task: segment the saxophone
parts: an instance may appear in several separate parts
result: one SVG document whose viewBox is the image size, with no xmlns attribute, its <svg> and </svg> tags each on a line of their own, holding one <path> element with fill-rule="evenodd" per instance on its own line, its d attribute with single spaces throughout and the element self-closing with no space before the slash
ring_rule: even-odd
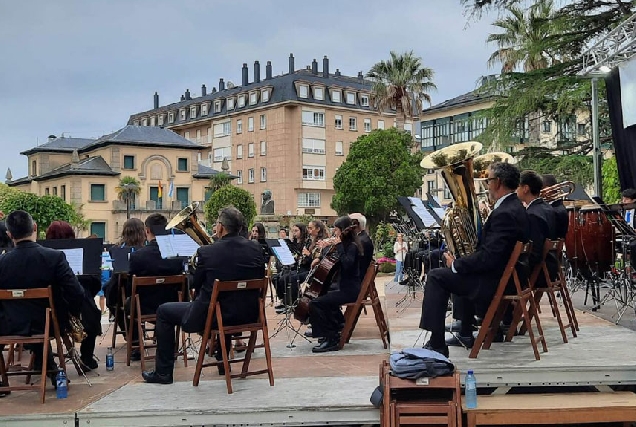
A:
<svg viewBox="0 0 636 427">
<path fill-rule="evenodd" d="M 482 220 L 475 191 L 473 176 L 473 159 L 482 147 L 481 143 L 474 141 L 454 144 L 436 151 L 426 156 L 421 162 L 421 166 L 426 169 L 441 169 L 441 173 L 446 183 L 454 201 L 453 206 L 447 210 L 442 222 L 441 229 L 450 252 L 457 258 L 472 254 L 476 249 L 481 229 Z"/>
<path fill-rule="evenodd" d="M 75 343 L 81 343 L 87 335 L 82 324 L 80 319 L 70 314 L 69 313 L 69 318 L 70 330 L 68 333 Z"/>
</svg>

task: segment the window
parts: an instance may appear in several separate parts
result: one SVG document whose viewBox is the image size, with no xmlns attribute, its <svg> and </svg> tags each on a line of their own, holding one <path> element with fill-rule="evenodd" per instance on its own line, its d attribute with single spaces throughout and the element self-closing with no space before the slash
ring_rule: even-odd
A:
<svg viewBox="0 0 636 427">
<path fill-rule="evenodd" d="M 242 120 L 238 119 L 240 120 L 237 120 L 237 125 L 236 130 L 237 134 L 241 134 L 242 132 Z"/>
<path fill-rule="evenodd" d="M 350 117 L 349 120 L 349 129 L 353 131 L 357 130 L 357 119 L 354 117 Z"/>
<path fill-rule="evenodd" d="M 371 119 L 364 119 L 364 124 L 363 122 L 364 127 L 364 131 L 367 132 L 371 132 Z"/>
<path fill-rule="evenodd" d="M 261 130 L 266 129 L 266 125 L 267 119 L 266 121 L 266 116 L 267 115 L 264 114 L 260 115 L 260 128 Z"/>
<path fill-rule="evenodd" d="M 156 124 L 156 117 L 154 116 L 152 116 L 150 120 L 150 126 L 153 126 L 153 128 Z"/>
<path fill-rule="evenodd" d="M 335 118 L 335 128 L 338 129 L 343 129 L 342 119 L 342 115 L 336 115 Z"/>
<path fill-rule="evenodd" d="M 205 201 L 207 202 L 210 198 L 213 193 L 213 189 L 209 187 L 205 187 L 204 198 Z"/>
<path fill-rule="evenodd" d="M 542 124 L 542 132 L 545 133 L 550 133 L 551 131 L 551 121 L 547 120 L 544 120 Z"/>
<path fill-rule="evenodd" d="M 325 167 L 321 166 L 303 166 L 303 180 L 314 180 L 325 181 Z"/>
<path fill-rule="evenodd" d="M 185 187 L 177 187 L 176 190 L 176 200 L 180 202 L 181 202 L 181 208 L 184 208 L 189 205 L 189 188 Z"/>
<path fill-rule="evenodd" d="M 324 100 L 324 89 L 322 88 L 314 88 L 314 99 L 319 100 Z"/>
<path fill-rule="evenodd" d="M 364 107 L 368 107 L 369 105 L 369 96 L 367 95 L 361 95 L 360 98 L 360 105 Z"/>
<path fill-rule="evenodd" d="M 227 158 L 228 160 L 231 159 L 231 147 L 220 147 L 222 148 L 217 148 L 213 150 L 214 155 L 213 160 L 214 158 L 214 162 L 220 162 Z"/>
<path fill-rule="evenodd" d="M 302 144 L 302 152 L 304 153 L 325 154 L 325 140 L 315 139 L 304 138 Z"/>
<path fill-rule="evenodd" d="M 164 124 L 164 115 L 162 114 L 158 116 L 158 124 L 159 126 L 163 126 Z"/>
<path fill-rule="evenodd" d="M 428 180 L 427 183 L 427 193 L 430 193 L 431 195 L 435 195 L 436 185 L 435 186 L 436 182 L 433 180 Z"/>
<path fill-rule="evenodd" d="M 298 207 L 320 207 L 320 193 L 298 193 Z"/>
<path fill-rule="evenodd" d="M 476 117 L 478 118 L 473 118 L 472 125 L 471 134 L 469 139 L 473 139 L 475 138 L 484 132 L 487 126 L 488 120 L 487 118 L 483 117 Z"/>
<path fill-rule="evenodd" d="M 302 111 L 302 124 L 305 125 L 316 126 L 320 126 L 320 127 L 324 126 L 324 113 L 313 112 L 309 111 Z"/>
<path fill-rule="evenodd" d="M 46 196 L 50 195 L 50 191 L 49 187 L 46 187 L 45 190 L 45 195 L 48 195 Z"/>
<path fill-rule="evenodd" d="M 151 187 L 150 188 L 150 199 L 151 201 L 155 201 L 156 207 L 156 209 L 162 209 L 162 197 L 159 197 L 159 187 L 155 186 Z M 162 196 L 163 194 L 163 189 L 162 191 Z"/>
<path fill-rule="evenodd" d="M 254 183 L 254 170 L 255 169 L 252 168 L 248 169 L 248 183 Z"/>
<path fill-rule="evenodd" d="M 380 129 L 385 129 L 384 121 L 382 120 L 378 120 L 378 123 L 377 128 Z"/>
<path fill-rule="evenodd" d="M 124 159 L 123 166 L 124 169 L 134 169 L 135 167 L 135 156 L 129 155 L 124 155 Z"/>
<path fill-rule="evenodd" d="M 169 112 L 168 115 L 168 122 L 170 123 L 174 123 L 174 112 Z"/>
<path fill-rule="evenodd" d="M 58 189 L 57 187 L 53 187 L 53 196 L 57 196 L 58 194 Z"/>
<path fill-rule="evenodd" d="M 201 143 L 201 130 L 197 130 L 196 133 L 196 143 Z"/>
<path fill-rule="evenodd" d="M 216 113 L 220 113 L 221 111 L 222 104 L 220 100 L 218 100 L 214 102 L 214 112 Z"/>
<path fill-rule="evenodd" d="M 355 93 L 351 92 L 346 92 L 346 103 L 349 104 L 355 104 L 355 97 L 356 99 Z"/>
<path fill-rule="evenodd" d="M 186 158 L 178 158 L 178 165 L 177 170 L 181 172 L 187 172 L 188 170 L 188 159 Z"/>
<path fill-rule="evenodd" d="M 197 109 L 196 106 L 192 106 L 190 109 L 190 119 L 196 118 L 197 113 Z"/>
<path fill-rule="evenodd" d="M 248 157 L 253 158 L 254 156 L 254 143 L 249 143 L 248 146 Z"/>
<path fill-rule="evenodd" d="M 422 148 L 434 147 L 434 140 L 433 136 L 434 122 L 432 121 L 422 122 L 421 129 L 421 144 Z"/>
<path fill-rule="evenodd" d="M 184 134 L 184 138 L 188 140 L 190 140 L 190 133 L 189 131 L 185 131 Z"/>
<path fill-rule="evenodd" d="M 261 170 L 261 174 L 260 181 L 263 182 L 267 181 L 267 173 L 266 168 L 262 167 L 261 166 L 260 172 Z"/>
<path fill-rule="evenodd" d="M 105 201 L 105 185 L 103 184 L 91 184 L 91 201 Z"/>
<path fill-rule="evenodd" d="M 186 119 L 186 111 L 185 109 L 181 109 L 180 112 L 180 119 L 181 121 L 185 121 Z"/>
<path fill-rule="evenodd" d="M 253 117 L 249 117 L 248 120 L 248 132 L 253 132 L 254 130 L 254 119 Z"/>
<path fill-rule="evenodd" d="M 136 120 L 133 122 L 134 126 L 139 126 L 140 122 L 139 124 L 139 120 Z"/>
<path fill-rule="evenodd" d="M 299 95 L 297 95 L 301 98 L 308 98 L 308 92 L 309 88 L 308 85 L 299 85 Z"/>
<path fill-rule="evenodd" d="M 245 105 L 245 95 L 240 95 L 238 98 L 238 108 L 243 108 Z"/>
<path fill-rule="evenodd" d="M 256 105 L 258 101 L 258 99 L 257 92 L 253 92 L 249 94 L 249 101 L 250 105 Z"/>
<path fill-rule="evenodd" d="M 237 170 L 236 173 L 237 178 L 237 182 L 238 184 L 242 184 L 243 182 L 242 170 Z"/>
<path fill-rule="evenodd" d="M 227 110 L 233 110 L 235 105 L 235 99 L 233 98 L 228 98 L 227 101 Z"/>
<path fill-rule="evenodd" d="M 341 156 L 344 155 L 343 148 L 343 142 L 341 141 L 336 141 L 335 146 L 335 155 Z"/>
<path fill-rule="evenodd" d="M 269 90 L 266 89 L 261 91 L 261 101 L 263 102 L 267 102 L 269 99 Z"/>
<path fill-rule="evenodd" d="M 231 129 L 231 121 L 225 121 L 227 122 L 216 124 L 214 126 L 214 137 L 219 137 L 226 136 L 230 135 Z"/>
<path fill-rule="evenodd" d="M 244 145 L 240 144 L 238 145 L 237 146 L 237 154 L 236 158 L 238 159 L 242 159 L 243 157 L 243 146 Z"/>
<path fill-rule="evenodd" d="M 339 91 L 332 91 L 331 93 L 331 97 L 332 101 L 336 103 L 340 103 L 341 101 L 341 92 Z"/>
<path fill-rule="evenodd" d="M 147 118 L 143 118 L 142 121 L 142 126 L 147 126 L 148 124 L 148 120 Z"/>
<path fill-rule="evenodd" d="M 412 123 L 405 123 L 404 126 L 404 130 L 410 134 L 412 134 Z M 467 138 L 468 132 L 468 123 L 466 120 L 464 123 L 465 135 L 466 139 Z"/>
<path fill-rule="evenodd" d="M 66 200 L 66 185 L 61 185 L 60 190 L 60 197 L 64 200 Z"/>
<path fill-rule="evenodd" d="M 260 154 L 261 156 L 265 156 L 267 153 L 267 146 L 266 141 L 260 141 Z"/>
<path fill-rule="evenodd" d="M 208 114 L 208 105 L 209 104 L 205 103 L 201 105 L 201 115 L 203 116 Z"/>
<path fill-rule="evenodd" d="M 577 127 L 577 133 L 579 136 L 583 136 L 586 135 L 586 125 L 584 124 L 578 124 Z"/>
<path fill-rule="evenodd" d="M 104 222 L 92 222 L 90 226 L 90 229 L 91 235 L 95 235 L 99 238 L 105 239 L 106 235 L 105 231 L 106 229 L 106 223 Z"/>
</svg>

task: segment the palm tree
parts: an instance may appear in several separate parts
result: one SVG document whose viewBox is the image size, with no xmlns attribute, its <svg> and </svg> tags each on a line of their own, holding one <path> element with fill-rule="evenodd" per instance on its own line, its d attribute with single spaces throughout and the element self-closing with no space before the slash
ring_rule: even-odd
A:
<svg viewBox="0 0 636 427">
<path fill-rule="evenodd" d="M 413 117 L 414 107 L 419 113 L 422 109 L 422 100 L 426 101 L 430 106 L 431 100 L 429 92 L 436 87 L 432 80 L 434 73 L 431 68 L 423 67 L 421 58 L 414 56 L 413 51 L 400 54 L 390 51 L 390 60 L 377 62 L 366 75 L 373 81 L 372 94 L 372 106 L 382 114 L 388 110 L 396 110 L 397 128 L 403 130 L 406 119 Z"/>
<path fill-rule="evenodd" d="M 125 176 L 120 179 L 119 184 L 115 189 L 117 193 L 119 200 L 122 200 L 126 202 L 127 219 L 130 219 L 130 214 L 131 204 L 134 209 L 134 204 L 136 196 L 140 195 L 141 189 L 140 184 L 138 180 L 133 177 Z"/>
<path fill-rule="evenodd" d="M 547 68 L 558 61 L 557 57 L 547 49 L 546 39 L 555 34 L 557 28 L 554 20 L 555 14 L 552 0 L 540 0 L 526 10 L 514 5 L 506 6 L 509 16 L 495 20 L 492 25 L 499 28 L 502 32 L 488 35 L 487 43 L 494 43 L 499 48 L 489 57 L 488 66 L 492 67 L 498 63 L 502 64 L 501 73 L 511 72 L 521 66 L 524 72 Z"/>
</svg>

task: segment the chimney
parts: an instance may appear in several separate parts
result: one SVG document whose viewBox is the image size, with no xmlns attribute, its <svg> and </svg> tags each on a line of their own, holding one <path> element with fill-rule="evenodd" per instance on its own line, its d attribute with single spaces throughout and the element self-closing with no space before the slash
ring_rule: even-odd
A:
<svg viewBox="0 0 636 427">
<path fill-rule="evenodd" d="M 219 81 L 218 90 L 221 91 L 225 90 L 225 83 L 223 78 L 220 78 Z"/>
<path fill-rule="evenodd" d="M 50 142 L 56 139 L 57 138 L 56 136 L 51 134 L 51 135 L 48 136 L 48 142 Z"/>
<path fill-rule="evenodd" d="M 360 70 L 358 73 L 358 79 L 359 81 L 363 81 L 363 74 Z"/>
<path fill-rule="evenodd" d="M 335 74 L 333 74 L 337 77 L 341 76 L 341 71 L 340 73 L 339 69 L 336 69 Z"/>
<path fill-rule="evenodd" d="M 12 180 L 12 173 L 10 168 L 9 167 L 5 176 L 6 183 L 7 182 L 11 182 Z"/>
<path fill-rule="evenodd" d="M 243 63 L 242 72 L 242 86 L 244 87 L 248 85 L 248 70 L 247 63 Z"/>
<path fill-rule="evenodd" d="M 317 75 L 318 73 L 318 64 L 316 60 L 317 59 L 313 59 L 311 66 L 312 74 Z"/>
<path fill-rule="evenodd" d="M 72 161 L 71 168 L 73 169 L 77 168 L 78 165 L 80 160 L 79 157 L 78 151 L 76 148 L 72 153 Z"/>
<path fill-rule="evenodd" d="M 186 89 L 185 96 L 185 100 L 191 100 L 191 97 L 189 89 Z"/>
<path fill-rule="evenodd" d="M 185 100 L 185 96 L 183 95 L 181 95 L 180 101 L 184 101 Z"/>
<path fill-rule="evenodd" d="M 329 78 L 329 60 L 327 56 L 325 55 L 323 59 L 323 77 L 325 78 Z"/>
<path fill-rule="evenodd" d="M 266 80 L 270 80 L 272 77 L 272 68 L 271 61 L 267 61 L 266 70 Z"/>
<path fill-rule="evenodd" d="M 289 59 L 289 74 L 293 74 L 295 70 L 294 62 L 294 58 L 293 54 L 290 54 Z"/>
<path fill-rule="evenodd" d="M 201 96 L 206 96 L 207 94 L 207 89 L 205 84 L 203 84 L 201 88 Z"/>
<path fill-rule="evenodd" d="M 154 97 L 154 109 L 158 109 L 159 107 L 159 96 L 157 92 L 155 92 Z"/>
<path fill-rule="evenodd" d="M 212 87 L 211 93 L 216 93 L 217 91 L 216 87 Z"/>
<path fill-rule="evenodd" d="M 258 60 L 254 62 L 254 83 L 260 83 L 261 79 L 260 64 Z"/>
</svg>

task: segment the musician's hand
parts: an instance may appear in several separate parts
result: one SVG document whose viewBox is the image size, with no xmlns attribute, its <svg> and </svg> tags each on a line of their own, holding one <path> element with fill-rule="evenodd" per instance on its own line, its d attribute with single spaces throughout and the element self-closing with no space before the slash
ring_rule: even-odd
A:
<svg viewBox="0 0 636 427">
<path fill-rule="evenodd" d="M 450 269 L 455 259 L 454 256 L 447 252 L 443 253 L 445 261 L 447 267 Z"/>
<path fill-rule="evenodd" d="M 323 249 L 328 246 L 332 244 L 331 243 L 329 240 L 330 239 L 324 239 L 317 242 L 317 246 L 321 249 Z"/>
<path fill-rule="evenodd" d="M 310 255 L 310 251 L 306 248 L 303 248 L 302 253 L 305 257 L 306 256 Z"/>
<path fill-rule="evenodd" d="M 311 268 L 312 268 L 319 264 L 321 259 L 317 258 L 313 260 L 311 264 Z"/>
</svg>

